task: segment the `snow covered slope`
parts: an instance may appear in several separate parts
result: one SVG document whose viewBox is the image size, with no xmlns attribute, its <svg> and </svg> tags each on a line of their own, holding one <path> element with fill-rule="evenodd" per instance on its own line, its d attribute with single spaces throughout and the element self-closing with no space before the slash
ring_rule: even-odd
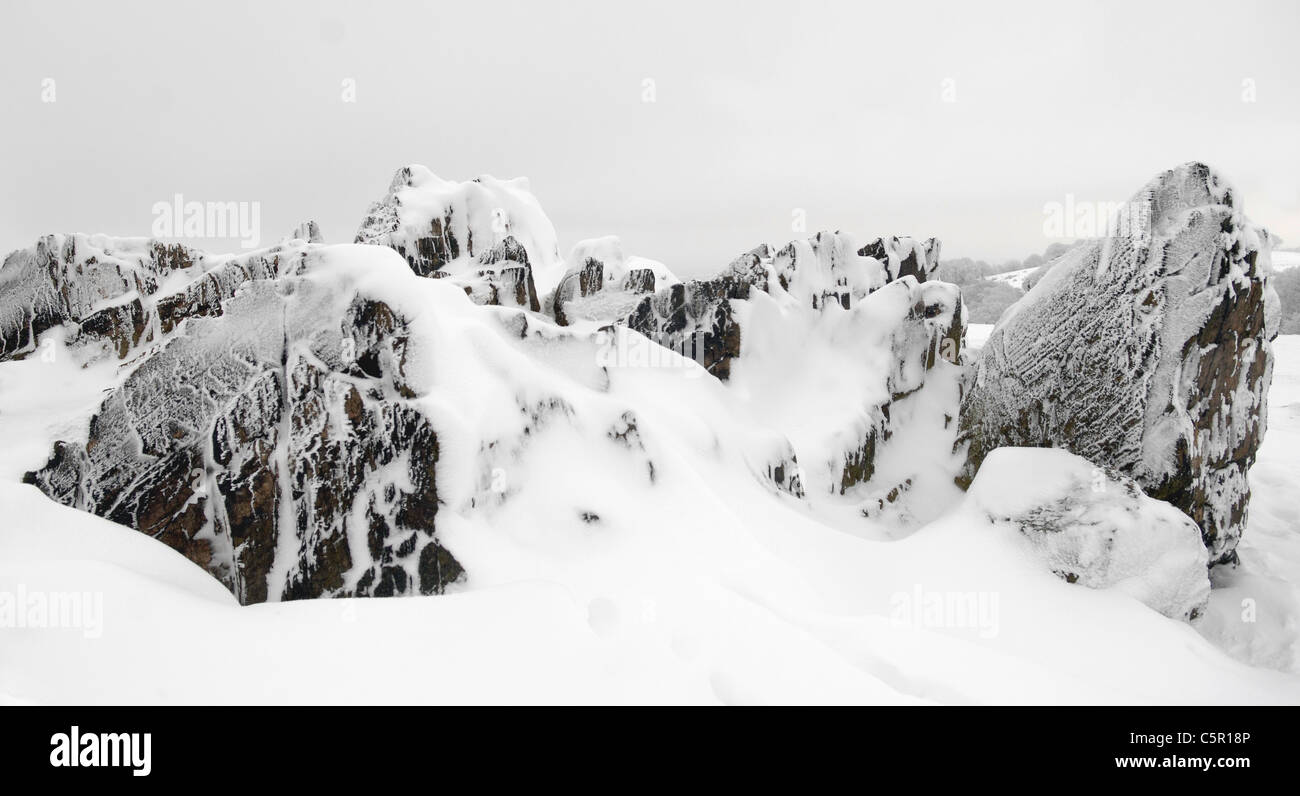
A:
<svg viewBox="0 0 1300 796">
<path fill-rule="evenodd" d="M 1008 285 L 1024 292 L 1026 280 L 1034 273 L 1038 270 L 1038 266 L 1029 268 L 1019 269 L 991 275 L 988 279 Z"/>
<path fill-rule="evenodd" d="M 1185 624 L 1166 618 L 1125 592 L 1072 586 L 1043 569 L 1016 534 L 962 508 L 903 541 L 881 542 L 833 529 L 813 515 L 743 479 L 712 480 L 722 469 L 676 459 L 656 489 L 623 490 L 618 501 L 597 498 L 586 508 L 603 514 L 596 524 L 555 509 L 552 482 L 536 480 L 558 457 L 535 459 L 514 504 L 494 521 L 459 516 L 439 530 L 477 577 L 445 596 L 288 602 L 243 607 L 193 562 L 136 532 L 54 503 L 29 486 L 0 485 L 0 508 L 19 521 L 0 527 L 0 591 L 52 594 L 81 591 L 103 596 L 98 628 L 0 628 L 0 703 L 478 703 L 595 702 L 739 704 L 810 703 L 1300 703 L 1300 678 L 1234 662 Z M 621 482 L 622 471 L 602 473 L 608 457 L 590 463 L 563 461 L 572 478 L 590 485 L 592 495 Z M 43 412 L 19 412 L 8 389 L 0 394 L 0 432 L 7 436 Z M 0 365 L 0 387 L 7 388 L 37 362 Z M 393 676 L 403 662 L 418 662 L 420 677 Z"/>
</svg>

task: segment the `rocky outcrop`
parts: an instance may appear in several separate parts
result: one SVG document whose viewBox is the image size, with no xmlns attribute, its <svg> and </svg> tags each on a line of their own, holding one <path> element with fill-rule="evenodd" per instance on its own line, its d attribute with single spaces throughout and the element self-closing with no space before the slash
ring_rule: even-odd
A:
<svg viewBox="0 0 1300 796">
<path fill-rule="evenodd" d="M 292 273 L 274 279 L 248 280 L 214 312 L 194 316 L 110 393 L 91 420 L 86 442 L 58 442 L 49 463 L 25 477 L 55 500 L 140 530 L 176 549 L 218 577 L 245 604 L 268 600 L 441 592 L 462 575 L 459 564 L 436 539 L 438 436 L 427 417 L 409 401 L 417 396 L 404 374 L 409 323 L 384 302 L 357 296 L 343 298 L 310 278 L 318 257 L 304 253 Z"/>
<path fill-rule="evenodd" d="M 11 253 L 0 268 L 0 359 L 21 358 L 32 351 L 41 335 L 53 327 L 90 320 L 88 332 L 120 336 L 127 346 L 135 344 L 145 334 L 142 303 L 157 292 L 166 277 L 173 272 L 192 270 L 200 255 L 184 247 L 133 239 L 118 240 L 86 235 L 51 235 L 41 238 L 34 246 Z"/>
<path fill-rule="evenodd" d="M 731 361 L 741 354 L 741 333 L 732 302 L 746 300 L 758 279 L 767 277 L 765 273 L 747 270 L 747 254 L 735 262 L 715 278 L 673 284 L 653 294 L 643 296 L 629 315 L 620 320 L 630 328 L 663 346 L 699 362 L 707 372 L 724 381 L 730 377 Z"/>
<path fill-rule="evenodd" d="M 57 326 L 66 327 L 65 339 L 78 348 L 93 349 L 86 354 L 92 358 L 100 352 L 123 360 L 140 346 L 160 341 L 187 318 L 220 315 L 223 303 L 246 281 L 269 279 L 302 258 L 307 246 L 301 240 L 239 257 L 212 255 L 178 244 L 167 244 L 162 241 L 80 235 L 48 235 L 31 247 L 9 254 L 0 270 L 0 360 L 24 357 L 33 351 L 41 334 Z"/>
<path fill-rule="evenodd" d="M 929 373 L 941 361 L 959 364 L 964 340 L 964 312 L 958 287 L 932 279 L 938 264 L 939 242 L 896 238 L 878 239 L 860 249 L 847 234 L 823 232 L 809 239 L 791 242 L 778 251 L 764 245 L 742 254 L 715 277 L 678 282 L 671 275 L 632 267 L 614 239 L 583 242 L 570 257 L 571 266 L 551 299 L 552 313 L 561 326 L 592 320 L 626 326 L 656 343 L 696 362 L 721 381 L 731 380 L 733 364 L 747 353 L 769 360 L 804 356 L 796 349 L 773 352 L 768 335 L 797 339 L 806 335 L 810 346 L 831 344 L 819 334 L 845 338 L 833 344 L 847 350 L 861 345 L 865 356 L 888 350 L 879 367 L 879 388 L 864 395 L 857 414 L 803 451 L 803 460 L 831 470 L 828 489 L 842 495 L 876 478 L 878 453 L 892 438 L 900 414 L 908 416 L 910 399 L 924 387 Z M 752 316 L 756 301 L 776 312 L 759 320 Z M 655 280 L 672 282 L 648 293 Z M 947 423 L 956 417 L 955 399 Z M 888 488 L 899 487 L 907 478 L 902 477 Z M 788 367 L 793 373 L 799 363 L 790 360 Z M 771 472 L 793 472 L 789 466 Z"/>
<path fill-rule="evenodd" d="M 918 241 L 908 238 L 890 237 L 877 239 L 857 251 L 859 255 L 873 258 L 885 265 L 891 280 L 912 275 L 919 282 L 925 282 L 934 275 L 939 265 L 940 251 L 940 242 L 934 238 Z"/>
<path fill-rule="evenodd" d="M 1013 528 L 1043 566 L 1065 581 L 1097 589 L 1115 587 L 1170 618 L 1191 621 L 1203 612 L 1210 594 L 1206 550 L 1201 541 L 1199 528 L 1189 517 L 1165 503 L 1146 496 L 1132 479 L 1061 450 L 1005 448 L 991 452 L 968 492 L 967 507 L 995 525 Z"/>
<path fill-rule="evenodd" d="M 507 236 L 500 243 L 482 252 L 477 259 L 478 269 L 460 280 L 468 294 L 477 303 L 496 306 L 514 306 L 538 312 L 541 308 L 527 253 L 523 246 L 512 236 Z"/>
<path fill-rule="evenodd" d="M 891 330 L 889 348 L 894 358 L 894 366 L 885 374 L 885 387 L 889 397 L 871 408 L 862 422 L 842 434 L 833 468 L 838 474 L 837 492 L 844 494 L 858 485 L 869 482 L 875 477 L 877 454 L 893 437 L 897 412 L 906 412 L 908 404 L 925 387 L 931 371 L 941 362 L 958 366 L 963 354 L 965 335 L 965 313 L 959 289 L 951 284 L 936 282 L 919 285 L 909 279 L 891 283 L 883 290 L 897 294 L 892 301 L 906 305 Z M 888 485 L 904 493 L 910 485 L 901 483 Z M 942 430 L 947 431 L 954 417 L 947 417 Z"/>
<path fill-rule="evenodd" d="M 578 319 L 622 323 L 664 346 L 701 363 L 707 371 L 724 381 L 730 377 L 730 362 L 741 354 L 741 325 L 736 316 L 736 302 L 748 300 L 754 291 L 787 297 L 817 312 L 832 304 L 846 310 L 885 285 L 910 275 L 916 283 L 925 282 L 938 266 L 939 243 L 932 238 L 923 243 L 906 238 L 879 239 L 858 250 L 846 234 L 822 232 L 810 239 L 791 242 L 777 252 L 765 244 L 739 256 L 715 277 L 678 282 L 670 276 L 672 283 L 655 290 L 656 274 L 652 268 L 628 268 L 619 251 L 614 259 L 574 252 L 579 261 L 567 271 L 553 297 L 550 309 L 557 322 L 564 326 Z M 948 307 L 949 319 L 960 304 L 954 291 Z M 959 347 L 962 329 L 958 319 L 952 338 Z M 606 263 L 611 259 L 617 263 L 612 270 Z"/>
<path fill-rule="evenodd" d="M 568 259 L 569 266 L 546 303 L 546 310 L 561 327 L 584 321 L 607 323 L 625 319 L 641 302 L 643 297 L 653 294 L 659 289 L 678 284 L 679 280 L 662 264 L 645 258 L 625 256 L 619 238 L 611 237 L 582 241 L 574 247 Z"/>
<path fill-rule="evenodd" d="M 295 240 L 301 240 L 310 243 L 319 244 L 323 244 L 324 240 L 317 223 L 313 220 L 309 220 L 297 226 L 284 242 Z"/>
<path fill-rule="evenodd" d="M 1266 308 L 1277 304 L 1267 283 L 1268 235 L 1248 222 L 1232 189 L 1204 164 L 1190 163 L 1161 174 L 1129 201 L 1110 237 L 1079 244 L 1061 257 L 1037 286 L 1003 316 L 982 351 L 962 408 L 961 420 L 967 463 L 960 480 L 968 484 L 989 452 L 1001 446 L 1058 446 L 1134 479 L 1150 495 L 1178 507 L 1199 525 L 1212 563 L 1231 562 L 1246 521 L 1250 491 L 1246 476 L 1266 428 L 1266 395 L 1271 380 L 1273 323 Z"/>
<path fill-rule="evenodd" d="M 463 184 L 442 180 L 423 166 L 413 165 L 397 171 L 384 198 L 372 204 L 356 236 L 355 243 L 386 246 L 398 251 L 417 275 L 433 278 L 449 278 L 463 286 L 474 301 L 481 304 L 515 306 L 539 312 L 541 308 L 538 283 L 544 293 L 553 288 L 563 269 L 553 228 L 523 179 L 505 181 L 485 176 Z"/>
<path fill-rule="evenodd" d="M 775 376 L 802 366 L 807 350 L 829 350 L 848 366 L 846 411 L 795 426 L 817 428 L 798 440 L 782 422 L 745 428 L 725 458 L 786 499 L 805 500 L 809 490 L 842 495 L 874 480 L 882 509 L 912 487 L 911 475 L 878 477 L 877 460 L 942 360 L 958 361 L 963 337 L 962 307 L 956 287 L 932 280 L 939 245 L 889 237 L 859 248 L 848 236 L 826 233 L 775 250 L 761 245 L 710 278 L 681 282 L 659 262 L 624 255 L 616 238 L 585 241 L 576 246 L 563 273 L 550 227 L 522 181 L 445 182 L 414 166 L 403 170 L 363 224 L 356 246 L 324 247 L 314 223 L 304 223 L 275 247 L 239 256 L 212 255 L 177 245 L 97 236 L 52 236 L 9 258 L 0 272 L 0 359 L 25 356 L 55 326 L 78 360 L 117 359 L 119 377 L 79 438 L 64 438 L 26 479 L 56 500 L 148 533 L 207 569 L 245 603 L 333 596 L 438 593 L 465 575 L 436 533 L 445 439 L 461 457 L 456 466 L 482 477 L 468 496 L 452 489 L 455 512 L 501 510 L 516 490 L 498 477 L 531 450 L 538 436 L 587 425 L 559 381 L 544 388 L 512 379 L 516 347 L 576 351 L 595 342 L 596 361 L 564 356 L 575 383 L 611 383 L 611 369 L 637 363 L 604 356 L 610 340 L 638 342 L 693 375 L 732 380 L 734 363 L 750 357 Z M 661 477 L 635 412 L 616 407 L 618 420 L 599 438 L 630 458 L 652 488 Z M 474 381 L 473 401 L 492 404 L 519 423 L 473 420 L 458 380 Z M 755 409 L 757 419 L 787 414 L 776 403 Z M 420 379 L 410 378 L 411 350 L 418 350 Z M 441 436 L 427 412 L 446 411 Z M 462 361 L 456 350 L 461 337 L 474 353 Z M 371 277 L 379 296 L 354 287 Z M 489 327 L 512 338 L 498 345 Z M 522 311 L 485 311 L 473 303 Z"/>
</svg>

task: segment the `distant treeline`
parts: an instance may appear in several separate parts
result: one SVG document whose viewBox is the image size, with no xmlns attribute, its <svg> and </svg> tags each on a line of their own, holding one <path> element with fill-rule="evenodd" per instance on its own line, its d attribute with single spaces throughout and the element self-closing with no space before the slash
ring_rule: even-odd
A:
<svg viewBox="0 0 1300 796">
<path fill-rule="evenodd" d="M 1004 310 L 1020 298 L 1025 293 L 1010 285 L 990 279 L 999 274 L 1031 268 L 1037 269 L 1024 280 L 1026 291 L 1041 278 L 1055 259 L 1070 248 L 1069 244 L 1053 243 L 1041 254 L 1033 254 L 1023 260 L 1010 260 L 997 264 L 969 258 L 956 258 L 940 261 L 940 279 L 962 286 L 963 299 L 968 311 L 969 323 L 989 324 L 995 323 Z"/>
</svg>

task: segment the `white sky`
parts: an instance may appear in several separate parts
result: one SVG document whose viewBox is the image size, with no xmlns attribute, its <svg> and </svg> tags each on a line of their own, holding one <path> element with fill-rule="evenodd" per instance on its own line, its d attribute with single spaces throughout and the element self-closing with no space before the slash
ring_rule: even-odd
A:
<svg viewBox="0 0 1300 796">
<path fill-rule="evenodd" d="M 662 260 L 681 274 L 711 273 L 756 243 L 788 241 L 794 208 L 806 211 L 808 228 L 941 237 L 946 257 L 1018 258 L 1045 248 L 1044 205 L 1051 201 L 1121 201 L 1162 169 L 1193 158 L 1210 162 L 1235 182 L 1252 218 L 1300 245 L 1300 2 L 1041 3 L 681 2 L 358 2 L 70 3 L 5 1 L 0 7 L 0 248 L 10 251 L 54 230 L 149 235 L 154 204 L 181 192 L 187 200 L 261 202 L 262 243 L 274 242 L 303 219 L 316 218 L 329 242 L 351 241 L 365 210 L 404 163 L 422 163 L 445 178 L 526 176 L 559 232 L 563 251 L 583 237 L 620 234 L 628 252 Z M 342 102 L 343 79 L 356 80 L 356 103 Z M 41 102 L 45 78 L 55 79 L 56 102 Z M 644 79 L 655 80 L 656 102 L 642 102 Z M 1255 81 L 1256 102 L 1241 101 L 1246 79 Z M 943 102 L 944 81 L 951 79 L 956 102 Z M 229 239 L 211 247 L 238 250 Z"/>
</svg>

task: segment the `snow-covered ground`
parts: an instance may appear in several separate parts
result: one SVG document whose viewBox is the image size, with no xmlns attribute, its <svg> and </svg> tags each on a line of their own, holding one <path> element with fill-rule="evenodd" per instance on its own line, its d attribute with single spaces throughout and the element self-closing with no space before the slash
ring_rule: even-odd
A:
<svg viewBox="0 0 1300 796">
<path fill-rule="evenodd" d="M 613 386 L 639 395 L 643 428 L 659 427 L 656 486 L 638 487 L 622 460 L 573 448 L 573 435 L 549 430 L 530 443 L 539 451 L 513 499 L 492 512 L 439 514 L 439 533 L 472 576 L 467 586 L 448 596 L 277 603 L 243 607 L 207 573 L 171 549 L 125 527 L 57 505 L 17 479 L 46 458 L 51 440 L 74 435 L 115 375 L 99 366 L 80 370 L 67 357 L 0 364 L 0 596 L 83 593 L 87 614 L 73 627 L 0 627 L 0 701 L 22 703 L 466 702 L 833 703 L 1300 703 L 1296 624 L 1300 615 L 1300 519 L 1300 337 L 1279 340 L 1270 431 L 1253 476 L 1255 496 L 1240 569 L 1220 576 L 1207 613 L 1195 626 L 1160 615 L 1128 588 L 1094 589 L 1068 584 L 1049 571 L 1015 531 L 990 523 L 971 497 L 953 504 L 931 523 L 896 540 L 872 522 L 772 491 L 715 460 L 707 443 L 726 425 L 718 418 L 710 428 L 667 400 L 683 393 L 706 406 L 717 387 L 685 368 Z M 588 524 L 552 502 L 557 483 L 585 496 L 600 521 Z M 1033 492 L 1034 478 L 1012 471 L 977 491 L 985 496 Z"/>
<path fill-rule="evenodd" d="M 1025 280 L 1033 274 L 1039 268 L 1035 267 L 1031 267 L 992 275 L 988 277 L 991 281 L 1000 282 L 1011 286 L 1021 291 L 1025 291 Z"/>
<path fill-rule="evenodd" d="M 1209 610 L 1197 629 L 1240 659 L 1300 674 L 1300 335 L 1282 335 L 1274 343 L 1276 366 L 1270 394 L 1268 430 L 1250 474 L 1252 497 L 1248 529 L 1238 549 L 1241 568 L 1216 572 Z"/>
<path fill-rule="evenodd" d="M 970 324 L 967 329 L 967 335 L 966 339 L 968 348 L 972 353 L 979 350 L 986 343 L 994 328 L 994 324 Z"/>
</svg>

